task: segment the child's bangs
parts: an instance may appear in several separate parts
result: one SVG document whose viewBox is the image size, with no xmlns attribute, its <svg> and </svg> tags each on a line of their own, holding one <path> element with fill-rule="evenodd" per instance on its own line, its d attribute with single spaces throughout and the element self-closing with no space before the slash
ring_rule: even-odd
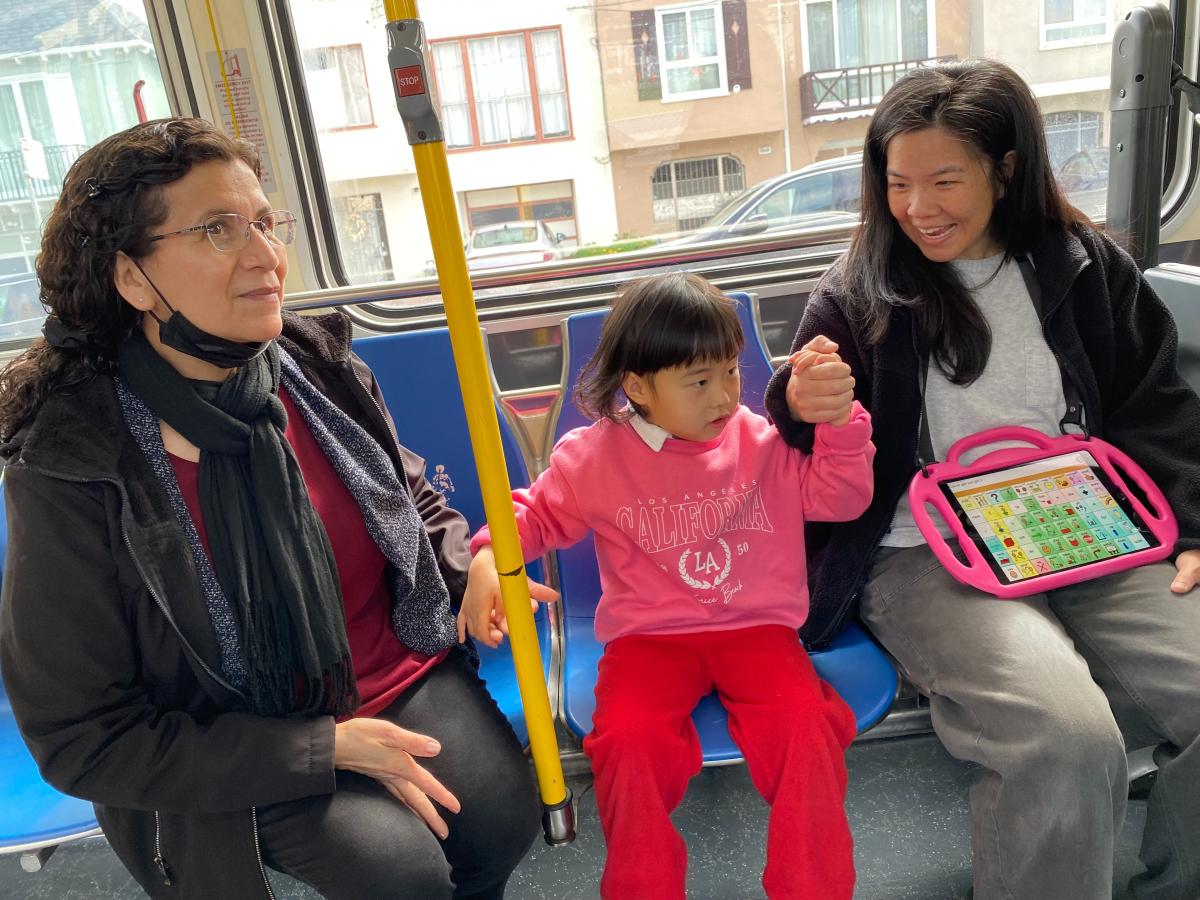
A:
<svg viewBox="0 0 1200 900">
<path fill-rule="evenodd" d="M 643 310 L 641 334 L 634 339 L 627 367 L 632 372 L 645 373 L 701 362 L 724 361 L 738 356 L 744 347 L 744 338 L 737 314 L 735 302 L 705 283 L 685 277 L 677 282 L 677 289 Z"/>
<path fill-rule="evenodd" d="M 697 362 L 720 362 L 739 356 L 744 347 L 745 339 L 738 319 L 734 300 L 721 296 L 719 303 L 708 304 L 696 310 L 698 320 L 692 327 L 690 351 L 686 359 L 680 361 L 679 365 Z"/>
</svg>

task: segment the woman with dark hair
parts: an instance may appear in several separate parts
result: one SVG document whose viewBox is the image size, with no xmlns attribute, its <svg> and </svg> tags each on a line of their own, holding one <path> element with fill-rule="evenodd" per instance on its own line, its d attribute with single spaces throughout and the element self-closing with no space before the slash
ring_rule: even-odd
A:
<svg viewBox="0 0 1200 900">
<path fill-rule="evenodd" d="M 452 607 L 463 594 L 470 559 L 466 524 L 423 479 L 424 462 L 399 445 L 373 374 L 350 351 L 350 323 L 342 313 L 306 318 L 281 311 L 294 217 L 267 204 L 255 151 L 199 119 L 168 119 L 135 126 L 92 147 L 73 165 L 46 229 L 37 269 L 49 317 L 40 340 L 0 375 L 0 418 L 10 532 L 0 620 L 0 663 L 14 714 L 47 782 L 95 803 L 101 827 L 123 863 L 151 896 L 244 898 L 272 896 L 264 865 L 286 872 L 332 897 L 497 897 L 537 831 L 538 803 L 522 749 L 457 642 Z"/>
<path fill-rule="evenodd" d="M 1065 202 L 1050 172 L 1038 106 L 1022 79 L 1003 64 L 980 60 L 915 70 L 898 81 L 879 104 L 868 130 L 863 163 L 863 222 L 849 249 L 811 293 L 795 342 L 794 366 L 782 367 L 768 387 L 767 406 L 786 441 L 801 448 L 811 445 L 813 429 L 853 394 L 874 417 L 877 447 L 874 501 L 858 521 L 807 527 L 813 609 L 804 636 L 818 645 L 857 611 L 931 702 L 933 727 L 949 750 L 986 770 L 971 794 L 976 900 L 1003 898 L 1098 900 L 1112 896 L 1114 838 L 1124 818 L 1127 794 L 1126 745 L 1157 744 L 1158 777 L 1151 792 L 1142 852 L 1146 868 L 1131 884 L 1137 897 L 1200 898 L 1200 604 L 1187 595 L 1200 579 L 1200 401 L 1176 372 L 1176 326 L 1129 256 Z M 1023 425 L 1057 435 L 1061 425 L 1079 424 L 1125 451 L 1151 475 L 1170 500 L 1181 530 L 1173 559 L 1013 600 L 998 600 L 953 579 L 935 558 L 913 521 L 906 492 L 919 458 L 941 458 L 956 440 L 994 426 Z M 807 367 L 808 355 L 837 351 L 843 363 Z"/>
</svg>

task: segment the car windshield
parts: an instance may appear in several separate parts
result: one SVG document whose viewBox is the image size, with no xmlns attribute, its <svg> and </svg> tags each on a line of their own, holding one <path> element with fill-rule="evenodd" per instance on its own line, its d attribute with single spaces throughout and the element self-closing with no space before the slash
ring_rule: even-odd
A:
<svg viewBox="0 0 1200 900">
<path fill-rule="evenodd" d="M 516 244 L 532 243 L 538 240 L 536 226 L 507 226 L 501 229 L 478 232 L 474 237 L 472 246 L 476 249 L 485 249 Z"/>
</svg>

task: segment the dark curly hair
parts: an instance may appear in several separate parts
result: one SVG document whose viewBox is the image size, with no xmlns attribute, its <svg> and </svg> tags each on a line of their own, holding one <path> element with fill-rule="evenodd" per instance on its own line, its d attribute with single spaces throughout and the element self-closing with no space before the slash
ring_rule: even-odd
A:
<svg viewBox="0 0 1200 900">
<path fill-rule="evenodd" d="M 212 161 L 243 161 L 260 177 L 259 155 L 253 145 L 231 138 L 209 122 L 196 118 L 171 118 L 145 122 L 109 137 L 82 154 L 68 170 L 60 197 L 46 222 L 36 268 L 43 306 L 79 339 L 72 348 L 53 347 L 39 339 L 0 373 L 0 438 L 7 440 L 31 418 L 53 391 L 81 384 L 97 374 L 115 371 L 118 347 L 134 329 L 141 315 L 118 294 L 114 280 L 116 254 L 120 251 L 137 260 L 151 254 L 151 237 L 170 214 L 160 187 L 183 178 L 197 164 Z"/>
</svg>

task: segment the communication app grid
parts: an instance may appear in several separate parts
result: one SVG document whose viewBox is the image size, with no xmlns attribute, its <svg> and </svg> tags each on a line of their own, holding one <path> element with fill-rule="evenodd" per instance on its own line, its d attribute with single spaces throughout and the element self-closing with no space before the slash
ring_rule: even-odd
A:
<svg viewBox="0 0 1200 900">
<path fill-rule="evenodd" d="M 1093 469 L 1094 461 L 1090 454 L 1082 452 L 1053 457 L 1015 468 L 951 482 L 946 485 L 994 562 L 993 568 L 1011 583 L 1128 554 L 1152 546 Z"/>
</svg>

